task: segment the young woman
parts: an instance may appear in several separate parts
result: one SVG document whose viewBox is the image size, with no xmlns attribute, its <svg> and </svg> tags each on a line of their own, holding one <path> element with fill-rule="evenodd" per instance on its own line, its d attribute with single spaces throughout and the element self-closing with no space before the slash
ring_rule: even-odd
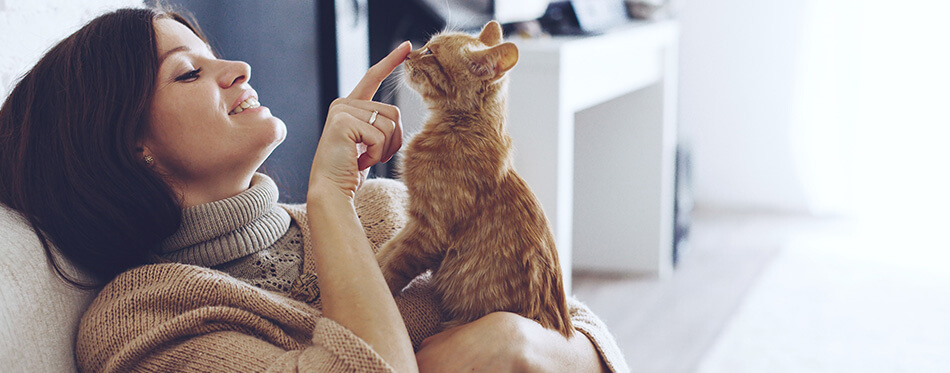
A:
<svg viewBox="0 0 950 373">
<path fill-rule="evenodd" d="M 22 213 L 32 225 L 58 272 L 50 250 L 57 250 L 104 286 L 83 318 L 77 340 L 77 362 L 82 371 L 469 371 L 590 371 L 627 369 L 619 350 L 601 322 L 582 305 L 574 301 L 570 308 L 578 332 L 568 339 L 518 315 L 500 312 L 438 334 L 440 311 L 425 278 L 420 278 L 394 300 L 380 273 L 373 250 L 406 220 L 400 209 L 406 192 L 397 181 L 365 181 L 364 169 L 391 158 L 403 142 L 398 108 L 370 100 L 381 82 L 403 61 L 412 47 L 405 42 L 370 70 L 350 95 L 332 103 L 312 165 L 306 205 L 277 205 L 277 188 L 267 176 L 255 172 L 286 135 L 285 123 L 273 116 L 249 84 L 252 69 L 245 63 L 217 58 L 195 25 L 176 14 L 156 9 L 124 9 L 102 15 L 51 49 L 18 83 L 0 109 L 0 201 Z"/>
</svg>

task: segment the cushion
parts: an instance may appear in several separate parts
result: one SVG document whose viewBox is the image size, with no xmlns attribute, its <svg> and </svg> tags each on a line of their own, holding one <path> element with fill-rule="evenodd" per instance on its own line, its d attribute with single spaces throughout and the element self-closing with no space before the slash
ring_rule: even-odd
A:
<svg viewBox="0 0 950 373">
<path fill-rule="evenodd" d="M 0 338 L 3 342 L 0 348 L 0 370 L 23 372 L 75 372 L 74 343 L 79 321 L 84 311 L 95 295 L 94 291 L 76 289 L 60 279 L 48 262 L 41 243 L 26 221 L 18 212 L 0 204 Z M 64 270 L 73 275 L 81 274 L 74 268 L 64 264 Z"/>
</svg>

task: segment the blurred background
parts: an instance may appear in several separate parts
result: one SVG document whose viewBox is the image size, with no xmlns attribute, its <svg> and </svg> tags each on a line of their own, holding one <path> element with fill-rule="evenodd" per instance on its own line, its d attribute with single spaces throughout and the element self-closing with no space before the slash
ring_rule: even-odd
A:
<svg viewBox="0 0 950 373">
<path fill-rule="evenodd" d="M 759 0 L 550 1 L 546 0 L 405 0 L 235 1 L 181 0 L 167 2 L 192 11 L 222 57 L 250 62 L 261 101 L 288 124 L 289 137 L 264 166 L 282 188 L 282 201 L 303 201 L 308 170 L 330 100 L 349 92 L 369 65 L 405 39 L 419 46 L 432 34 L 446 28 L 474 32 L 489 19 L 500 19 L 523 57 L 511 74 L 513 130 L 519 149 L 517 167 L 543 201 L 557 233 L 563 261 L 573 263 L 571 292 L 594 310 L 613 332 L 634 372 L 933 372 L 950 370 L 950 272 L 946 268 L 950 247 L 943 235 L 950 206 L 950 135 L 950 21 L 950 3 L 934 0 Z M 1 98 L 48 47 L 105 9 L 143 3 L 129 0 L 80 2 L 0 0 L 0 91 Z M 409 133 L 425 119 L 425 106 L 396 80 L 385 83 L 377 99 L 400 104 Z M 397 177 L 390 163 L 373 170 L 378 177 Z M 604 177 L 609 188 L 595 190 L 587 178 Z M 571 94 L 605 92 L 592 102 Z M 553 118 L 531 124 L 519 118 Z M 573 55 L 586 48 L 599 54 Z M 570 99 L 583 103 L 562 107 Z"/>
</svg>

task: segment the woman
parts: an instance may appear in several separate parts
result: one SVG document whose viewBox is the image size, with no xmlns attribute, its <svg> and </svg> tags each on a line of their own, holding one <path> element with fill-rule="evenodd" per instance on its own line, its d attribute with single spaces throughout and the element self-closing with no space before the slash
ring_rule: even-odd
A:
<svg viewBox="0 0 950 373">
<path fill-rule="evenodd" d="M 578 371 L 627 369 L 621 354 L 599 320 L 578 303 L 570 307 L 578 332 L 568 339 L 516 314 L 497 312 L 469 324 L 438 333 L 439 311 L 425 278 L 420 278 L 394 300 L 381 275 L 372 250 L 402 223 L 399 209 L 406 192 L 393 181 L 363 182 L 366 168 L 391 158 L 401 145 L 401 127 L 398 108 L 370 101 L 381 81 L 403 61 L 412 47 L 405 42 L 370 70 L 350 95 L 332 103 L 312 165 L 306 206 L 278 206 L 276 187 L 266 175 L 254 173 L 287 133 L 283 122 L 271 114 L 249 84 L 251 70 L 247 63 L 218 59 L 195 26 L 176 14 L 154 9 L 124 9 L 100 16 L 50 50 L 20 81 L 0 109 L 0 201 L 21 212 L 34 227 L 52 262 L 52 246 L 105 286 L 83 318 L 77 340 L 77 361 L 82 371 L 187 371 L 326 370 L 364 371 L 555 370 Z"/>
</svg>

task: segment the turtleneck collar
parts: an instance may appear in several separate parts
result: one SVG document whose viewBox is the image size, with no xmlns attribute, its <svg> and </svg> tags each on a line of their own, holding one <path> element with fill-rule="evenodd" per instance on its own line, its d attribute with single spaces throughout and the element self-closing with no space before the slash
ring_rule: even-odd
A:
<svg viewBox="0 0 950 373">
<path fill-rule="evenodd" d="M 181 263 L 210 267 L 229 262 L 262 250 L 270 246 L 286 233 L 290 225 L 291 218 L 287 211 L 278 205 L 278 190 L 272 178 L 257 172 L 252 178 L 250 188 L 233 197 L 187 208 L 183 210 L 181 226 L 177 232 L 163 241 L 159 246 L 160 256 L 165 259 Z"/>
</svg>

